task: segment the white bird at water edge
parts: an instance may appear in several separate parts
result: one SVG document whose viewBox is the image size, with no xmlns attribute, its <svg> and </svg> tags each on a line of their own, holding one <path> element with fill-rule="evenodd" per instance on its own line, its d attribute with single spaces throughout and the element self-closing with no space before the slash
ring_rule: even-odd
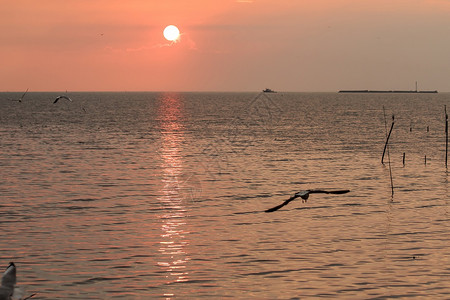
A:
<svg viewBox="0 0 450 300">
<path fill-rule="evenodd" d="M 12 299 L 12 297 L 14 293 L 14 289 L 16 282 L 16 269 L 15 264 L 11 262 L 4 273 L 1 281 L 0 292 L 0 300 L 7 300 Z"/>
<path fill-rule="evenodd" d="M 14 263 L 10 261 L 10 263 L 3 275 L 1 282 L 0 291 L 0 300 L 24 300 L 32 298 L 36 293 L 24 298 L 23 299 L 21 295 L 22 293 L 21 289 L 17 288 L 16 285 L 17 280 L 16 277 L 16 267 Z"/>
<path fill-rule="evenodd" d="M 297 198 L 300 197 L 302 198 L 302 202 L 307 202 L 307 198 L 308 199 L 310 194 L 316 193 L 333 194 L 342 194 L 350 192 L 350 190 L 339 190 L 329 191 L 317 189 L 314 189 L 310 190 L 306 190 L 298 192 L 288 199 L 281 204 L 272 208 L 266 210 L 265 212 L 272 212 L 277 210 L 288 204 L 288 203 Z"/>
</svg>

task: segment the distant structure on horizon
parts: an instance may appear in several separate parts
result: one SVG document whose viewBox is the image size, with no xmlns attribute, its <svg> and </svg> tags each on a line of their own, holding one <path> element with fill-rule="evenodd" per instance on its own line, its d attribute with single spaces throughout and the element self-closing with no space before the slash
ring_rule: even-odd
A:
<svg viewBox="0 0 450 300">
<path fill-rule="evenodd" d="M 339 90 L 339 93 L 438 93 L 438 91 L 436 90 L 421 90 L 423 91 L 418 90 L 417 85 L 417 80 L 416 82 L 416 86 L 415 90 Z"/>
<path fill-rule="evenodd" d="M 267 88 L 262 91 L 265 93 L 277 93 L 277 92 L 271 89 Z"/>
</svg>

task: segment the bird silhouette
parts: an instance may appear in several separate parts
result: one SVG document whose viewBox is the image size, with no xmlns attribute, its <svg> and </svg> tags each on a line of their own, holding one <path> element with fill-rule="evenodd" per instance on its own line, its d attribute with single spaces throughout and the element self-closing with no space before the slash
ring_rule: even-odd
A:
<svg viewBox="0 0 450 300">
<path fill-rule="evenodd" d="M 278 210 L 286 205 L 295 199 L 299 197 L 302 198 L 302 203 L 307 202 L 308 199 L 310 194 L 318 193 L 329 194 L 342 194 L 350 192 L 350 190 L 336 190 L 330 191 L 318 189 L 313 189 L 311 190 L 306 190 L 295 193 L 294 195 L 285 201 L 281 204 L 269 209 L 265 210 L 265 212 L 273 212 Z"/>
<path fill-rule="evenodd" d="M 68 96 L 62 95 L 60 96 L 59 96 L 54 100 L 53 104 L 57 103 L 61 98 L 66 99 L 72 102 L 72 98 L 71 100 Z"/>
<path fill-rule="evenodd" d="M 24 98 L 28 91 L 28 87 L 27 90 L 23 93 L 21 97 L 17 99 L 10 99 L 13 101 L 22 102 L 23 98 Z"/>
<path fill-rule="evenodd" d="M 57 103 L 60 99 L 66 99 L 70 101 L 71 102 L 73 102 L 73 100 L 67 96 L 65 95 L 61 95 L 57 97 L 56 98 L 53 103 L 53 104 Z M 80 106 L 82 110 L 86 113 L 87 112 L 85 108 L 82 106 Z"/>
</svg>

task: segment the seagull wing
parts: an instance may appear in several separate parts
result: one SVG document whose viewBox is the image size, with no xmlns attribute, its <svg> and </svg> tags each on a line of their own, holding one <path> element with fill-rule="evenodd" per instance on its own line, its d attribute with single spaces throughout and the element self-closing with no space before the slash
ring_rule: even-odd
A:
<svg viewBox="0 0 450 300">
<path fill-rule="evenodd" d="M 60 95 L 62 96 L 59 96 L 55 99 L 53 103 L 59 102 L 57 101 L 62 98 L 65 99 L 69 100 L 69 101 L 73 102 L 72 99 L 71 99 L 68 97 L 64 95 Z"/>
<path fill-rule="evenodd" d="M 299 197 L 300 197 L 305 200 L 308 199 L 309 194 L 315 193 L 334 194 L 342 194 L 350 192 L 350 190 L 334 190 L 330 191 L 317 189 L 312 189 L 314 190 L 307 190 L 296 193 L 295 195 L 285 201 L 281 204 L 272 208 L 266 210 L 265 212 L 271 212 L 276 211 L 283 207 L 293 200 Z"/>
<path fill-rule="evenodd" d="M 350 190 L 335 190 L 329 191 L 317 189 L 314 189 L 309 191 L 310 194 L 314 193 L 318 193 L 333 194 L 342 194 L 350 192 Z"/>
<path fill-rule="evenodd" d="M 20 99 L 21 101 L 27 93 L 29 88 L 27 88 L 27 89 L 23 94 Z"/>
<path fill-rule="evenodd" d="M 277 210 L 278 210 L 286 205 L 293 200 L 299 197 L 299 195 L 295 194 L 295 195 L 291 197 L 285 201 L 281 204 L 272 208 L 266 210 L 265 212 L 273 212 Z"/>
<path fill-rule="evenodd" d="M 15 263 L 10 263 L 3 275 L 1 283 L 2 286 L 7 287 L 13 289 L 15 284 L 16 284 L 16 268 L 14 264 Z"/>
</svg>

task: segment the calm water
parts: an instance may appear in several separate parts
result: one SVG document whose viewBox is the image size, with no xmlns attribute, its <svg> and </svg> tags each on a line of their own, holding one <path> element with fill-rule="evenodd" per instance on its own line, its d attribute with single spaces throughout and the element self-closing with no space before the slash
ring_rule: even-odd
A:
<svg viewBox="0 0 450 300">
<path fill-rule="evenodd" d="M 21 93 L 0 93 L 0 238 L 0 266 L 14 260 L 18 269 L 18 283 L 28 294 L 39 293 L 32 299 L 70 299 L 233 298 L 248 299 L 335 298 L 348 299 L 419 298 L 450 299 L 449 194 L 448 172 L 445 167 L 444 105 L 450 106 L 450 94 L 394 94 L 281 93 L 260 95 L 249 93 L 68 93 L 73 100 L 51 104 L 57 93 L 28 93 L 22 103 L 10 101 L 8 97 L 19 97 Z M 306 204 L 296 200 L 273 214 L 262 211 L 282 202 L 296 192 L 308 188 L 351 189 L 346 195 L 312 195 Z M 380 163 L 385 139 L 384 105 L 389 128 L 393 113 L 396 121 L 391 139 L 390 156 L 395 193 L 391 198 L 389 167 Z M 402 161 L 403 152 L 407 156 L 404 167 Z"/>
</svg>

